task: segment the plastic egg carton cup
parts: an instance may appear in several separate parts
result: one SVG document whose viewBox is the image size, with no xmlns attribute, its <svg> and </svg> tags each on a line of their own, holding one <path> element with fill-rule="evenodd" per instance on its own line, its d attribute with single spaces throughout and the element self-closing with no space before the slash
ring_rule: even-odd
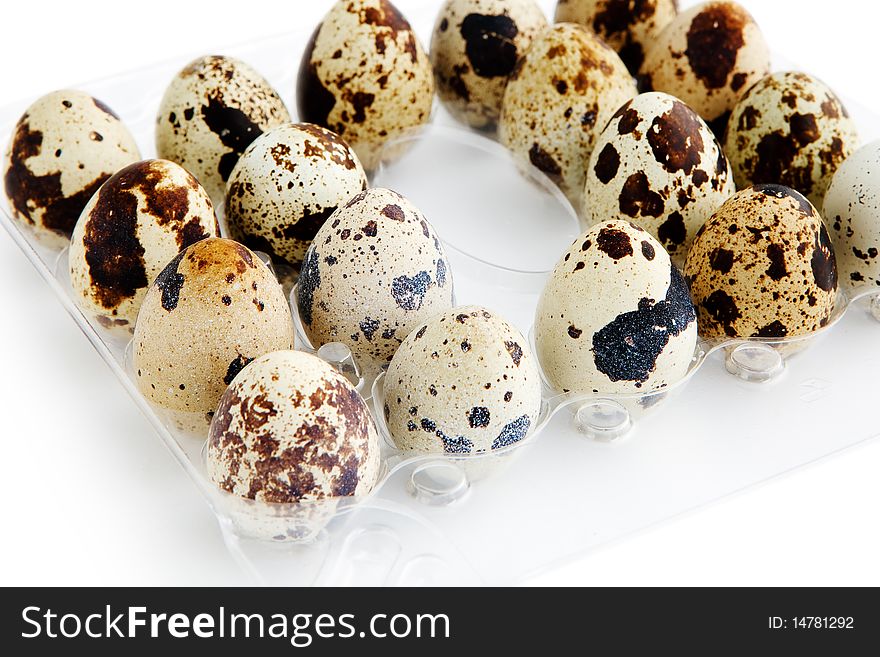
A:
<svg viewBox="0 0 880 657">
<path fill-rule="evenodd" d="M 381 367 L 356 362 L 343 344 L 312 349 L 295 315 L 297 348 L 313 351 L 343 372 L 371 404 L 382 437 L 382 478 L 370 496 L 287 504 L 265 504 L 228 495 L 209 482 L 204 460 L 205 426 L 200 417 L 189 430 L 176 419 L 149 405 L 137 390 L 127 353 L 131 335 L 111 332 L 78 310 L 71 295 L 66 252 L 49 251 L 11 218 L 4 199 L 2 224 L 48 283 L 214 510 L 230 551 L 257 583 L 288 585 L 321 584 L 446 584 L 509 583 L 615 540 L 877 436 L 876 374 L 880 369 L 880 298 L 876 290 L 840 292 L 832 322 L 816 335 L 784 340 L 741 340 L 698 344 L 688 375 L 671 387 L 632 395 L 562 395 L 545 388 L 540 419 L 523 441 L 495 452 L 469 455 L 413 454 L 396 448 L 384 423 Z M 398 190 L 424 212 L 444 240 L 459 305 L 486 305 L 530 335 L 537 301 L 552 268 L 584 228 L 566 199 L 537 171 L 525 171 L 496 142 L 460 127 L 437 105 L 433 124 L 388 145 L 398 157 L 381 163 L 370 183 Z M 77 86 L 113 106 L 135 135 L 144 157 L 154 156 L 153 119 L 166 84 L 188 59 L 179 60 L 104 81 Z M 296 64 L 312 28 L 308 26 L 295 33 L 219 52 L 243 59 L 264 74 L 293 109 Z M 428 2 L 408 16 L 426 43 L 436 6 Z M 6 141 L 28 100 L 0 110 L 0 133 Z M 868 142 L 878 119 L 852 103 L 846 103 Z"/>
</svg>

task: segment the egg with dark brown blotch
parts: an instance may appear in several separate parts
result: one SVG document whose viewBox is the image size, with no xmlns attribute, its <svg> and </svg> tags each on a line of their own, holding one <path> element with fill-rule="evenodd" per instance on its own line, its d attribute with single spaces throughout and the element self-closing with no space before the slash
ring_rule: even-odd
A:
<svg viewBox="0 0 880 657">
<path fill-rule="evenodd" d="M 722 135 L 729 115 L 741 95 L 770 71 L 770 56 L 769 49 L 761 31 L 751 15 L 738 3 L 726 0 L 720 0 L 699 4 L 678 15 L 661 33 L 648 48 L 639 76 L 641 89 L 645 91 L 662 91 L 678 97 L 703 117 L 718 135 Z"/>
<path fill-rule="evenodd" d="M 175 163 L 164 160 L 147 160 L 130 165 L 113 175 L 90 200 L 75 227 L 68 255 L 70 277 L 75 299 L 80 309 L 106 327 L 133 330 L 140 306 L 150 284 L 175 255 L 201 239 L 220 236 L 213 205 L 206 192 L 191 174 Z"/>
<path fill-rule="evenodd" d="M 159 157 L 178 163 L 195 175 L 217 205 L 222 203 L 228 178 L 240 156 L 251 143 L 265 131 L 290 121 L 290 115 L 282 100 L 266 79 L 245 62 L 227 56 L 205 56 L 191 62 L 172 79 L 162 98 L 156 121 L 156 146 Z"/>
<path fill-rule="evenodd" d="M 296 292 L 298 312 L 305 333 L 315 348 L 331 342 L 345 343 L 363 364 L 387 363 L 410 332 L 429 317 L 453 307 L 453 281 L 445 251 L 435 231 L 421 212 L 404 197 L 389 189 L 373 188 L 359 194 L 337 210 L 318 232 L 306 255 Z"/>
<path fill-rule="evenodd" d="M 522 165 L 535 167 L 557 184 L 576 209 L 581 207 L 587 167 L 598 135 L 618 108 L 636 95 L 635 83 L 617 54 L 583 26 L 572 24 L 559 24 L 547 30 L 535 39 L 511 77 L 505 90 L 499 127 L 499 139 Z"/>
<path fill-rule="evenodd" d="M 534 332 L 536 348 L 545 376 L 552 387 L 563 392 L 618 394 L 647 392 L 668 387 L 686 376 L 694 356 L 697 339 L 696 315 L 684 279 L 660 243 L 638 225 L 621 219 L 597 223 L 576 241 L 556 266 L 541 295 L 536 312 Z"/>
<path fill-rule="evenodd" d="M 776 339 L 807 335 L 826 325 L 834 312 L 838 283 L 836 260 L 829 234 L 819 214 L 806 198 L 792 189 L 775 185 L 760 185 L 739 192 L 724 204 L 702 228 L 688 256 L 684 272 L 697 308 L 701 335 L 705 339 L 754 338 Z"/>
<path fill-rule="evenodd" d="M 223 394 L 211 425 L 207 448 L 208 476 L 213 483 L 226 492 L 251 500 L 278 504 L 366 495 L 374 487 L 379 475 L 379 437 L 368 406 L 347 379 L 326 362 L 310 354 L 294 351 L 277 351 L 258 358 L 242 370 Z"/>
<path fill-rule="evenodd" d="M 312 124 L 288 124 L 271 130 L 260 137 L 244 152 L 228 181 L 225 209 L 226 222 L 231 237 L 254 249 L 268 253 L 276 264 L 283 263 L 299 271 L 306 251 L 318 231 L 330 215 L 341 205 L 367 187 L 367 178 L 356 155 L 346 142 L 332 132 Z"/>
<path fill-rule="evenodd" d="M 408 336 L 389 365 L 383 384 L 385 405 L 383 410 L 391 436 L 399 449 L 424 453 L 467 454 L 488 452 L 511 446 L 526 438 L 537 422 L 541 407 L 541 381 L 537 363 L 523 335 L 507 321 L 490 310 L 475 305 L 452 309 L 431 317 Z"/>
<path fill-rule="evenodd" d="M 659 240 L 673 258 L 683 260 L 699 228 L 736 190 L 728 161 L 712 131 L 696 113 L 679 100 L 664 93 L 654 92 L 640 95 L 623 106 L 614 116 L 599 137 L 588 167 L 582 215 L 589 225 L 614 218 L 631 220 L 646 229 Z"/>
<path fill-rule="evenodd" d="M 281 287 L 267 266 L 243 245 L 228 239 L 207 238 L 183 250 L 160 273 L 146 294 L 136 324 L 133 346 L 133 367 L 138 388 L 148 401 L 170 413 L 183 426 L 204 432 L 224 390 L 247 364 L 266 353 L 293 348 L 293 328 L 289 305 Z"/>
<path fill-rule="evenodd" d="M 430 48 L 430 56 L 439 97 L 449 111 L 459 120 L 477 129 L 494 129 L 499 118 L 504 90 L 509 76 L 535 37 L 547 27 L 547 18 L 534 0 L 446 0 L 437 15 Z"/>
<path fill-rule="evenodd" d="M 434 95 L 434 81 L 430 63 L 415 33 L 406 19 L 389 0 L 339 0 L 330 10 L 316 29 L 303 54 L 297 81 L 297 101 L 300 120 L 323 126 L 343 137 L 356 151 L 364 167 L 371 172 L 378 164 L 386 142 L 430 121 Z"/>
<path fill-rule="evenodd" d="M 42 243 L 58 249 L 66 246 L 83 209 L 100 186 L 118 170 L 140 159 L 139 150 L 132 135 L 116 114 L 104 103 L 81 91 L 63 90 L 47 94 L 31 104 L 16 124 L 4 161 L 4 187 L 13 219 L 27 229 Z"/>
<path fill-rule="evenodd" d="M 572 22 L 581 24 L 593 30 L 596 34 L 617 51 L 628 68 L 633 74 L 637 74 L 643 61 L 646 49 L 654 42 L 661 32 L 677 15 L 677 0 L 558 0 L 555 16 L 556 22 Z"/>
<path fill-rule="evenodd" d="M 733 110 L 725 138 L 725 150 L 729 155 L 737 183 L 741 188 L 756 184 L 781 184 L 803 193 L 815 205 L 820 205 L 836 170 L 858 146 L 858 134 L 854 123 L 840 99 L 825 84 L 809 75 L 798 72 L 781 72 L 767 76 L 747 91 Z"/>
</svg>

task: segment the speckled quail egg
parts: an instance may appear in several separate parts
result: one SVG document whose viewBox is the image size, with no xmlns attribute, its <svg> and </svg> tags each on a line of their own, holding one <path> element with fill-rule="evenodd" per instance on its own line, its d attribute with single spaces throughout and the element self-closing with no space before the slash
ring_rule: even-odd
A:
<svg viewBox="0 0 880 657">
<path fill-rule="evenodd" d="M 698 313 L 701 335 L 707 339 L 740 338 L 781 338 L 806 335 L 827 324 L 833 312 L 838 284 L 835 256 L 829 235 L 821 218 L 810 202 L 796 191 L 778 185 L 760 185 L 739 192 L 724 204 L 701 229 L 687 258 L 685 273 Z"/>
<path fill-rule="evenodd" d="M 133 365 L 139 390 L 153 404 L 181 417 L 180 425 L 207 428 L 207 417 L 214 412 L 223 392 L 245 365 L 264 354 L 293 348 L 292 319 L 285 295 L 269 269 L 247 248 L 233 240 L 209 238 L 196 243 L 179 253 L 157 277 L 144 298 L 135 329 L 133 349 Z"/>
<path fill-rule="evenodd" d="M 698 5 L 682 13 L 664 29 L 648 49 L 639 75 L 643 91 L 664 91 L 679 98 L 696 111 L 710 124 L 718 135 L 722 135 L 729 115 L 740 96 L 770 71 L 770 58 L 769 49 L 759 28 L 750 14 L 737 3 L 728 1 L 715 1 Z"/>
<path fill-rule="evenodd" d="M 453 282 L 444 250 L 433 228 L 418 209 L 400 195 L 388 189 L 374 188 L 359 194 L 337 210 L 318 232 L 306 255 L 296 292 L 297 308 L 304 329 L 314 348 L 334 341 L 346 344 L 357 358 L 366 363 L 387 362 L 410 332 L 428 317 L 453 307 Z"/>
<path fill-rule="evenodd" d="M 117 170 L 140 159 L 139 150 L 130 132 L 115 113 L 102 102 L 80 91 L 64 90 L 51 93 L 35 101 L 20 118 L 16 126 L 5 157 L 4 172 L 5 191 L 13 217 L 33 232 L 40 241 L 52 247 L 63 248 L 67 243 L 82 210 L 99 187 Z"/>
<path fill-rule="evenodd" d="M 223 201 L 226 183 L 239 157 L 251 143 L 265 131 L 290 121 L 290 115 L 279 95 L 262 76 L 247 64 L 234 58 L 222 56 L 205 56 L 191 62 L 173 78 L 162 99 L 156 121 L 156 146 L 159 157 L 177 162 L 193 173 L 217 205 Z"/>
<path fill-rule="evenodd" d="M 68 257 L 70 276 L 76 302 L 82 310 L 106 327 L 133 329 L 141 303 L 149 285 L 174 256 L 183 249 L 202 239 L 220 235 L 214 209 L 207 194 L 192 175 L 177 164 L 164 160 L 147 160 L 130 165 L 113 175 L 89 201 L 74 229 Z"/>
<path fill-rule="evenodd" d="M 834 246 L 841 279 L 853 288 L 878 287 L 880 283 L 880 141 L 875 141 L 859 149 L 837 169 L 824 200 L 823 215 L 828 226 Z"/>
<path fill-rule="evenodd" d="M 633 74 L 637 74 L 644 59 L 645 50 L 658 37 L 661 32 L 677 15 L 677 0 L 558 0 L 555 17 L 556 22 L 573 22 L 587 26 L 620 54 L 621 58 Z"/>
<path fill-rule="evenodd" d="M 373 489 L 379 474 L 379 437 L 367 405 L 345 377 L 324 361 L 310 354 L 294 351 L 278 351 L 260 357 L 245 368 L 224 392 L 211 425 L 207 449 L 208 476 L 219 488 L 241 497 L 269 503 L 287 503 L 367 494 Z"/>
<path fill-rule="evenodd" d="M 855 125 L 841 101 L 825 84 L 806 74 L 797 72 L 781 72 L 767 76 L 747 91 L 734 108 L 725 138 L 725 150 L 729 155 L 738 186 L 742 188 L 759 183 L 780 184 L 792 188 L 807 196 L 813 204 L 820 205 L 833 175 L 840 165 L 858 146 L 858 137 Z"/>
<path fill-rule="evenodd" d="M 479 453 L 506 447 L 524 439 L 537 421 L 541 406 L 541 381 L 537 363 L 521 333 L 500 316 L 482 307 L 468 306 L 446 311 L 430 318 L 407 337 L 390 364 L 384 380 L 384 413 L 391 436 L 399 449 L 422 452 L 458 454 Z"/>
<path fill-rule="evenodd" d="M 697 339 L 696 313 L 683 278 L 660 243 L 640 227 L 627 221 L 613 220 L 595 225 L 576 241 L 555 268 L 542 294 L 537 307 L 534 334 L 537 352 L 546 378 L 552 387 L 565 392 L 619 394 L 656 390 L 674 384 L 686 375 L 694 355 Z"/>
<path fill-rule="evenodd" d="M 641 225 L 660 241 L 673 258 L 684 258 L 696 233 L 706 220 L 736 191 L 729 163 L 712 131 L 696 113 L 676 98 L 659 92 L 641 94 L 619 110 L 599 137 L 587 170 L 583 217 L 591 224 L 614 218 L 629 219 Z"/>
<path fill-rule="evenodd" d="M 522 163 L 531 163 L 556 183 L 577 209 L 581 206 L 587 167 L 597 136 L 617 109 L 637 94 L 635 84 L 619 57 L 586 28 L 573 24 L 559 24 L 545 31 L 534 41 L 510 79 L 505 91 L 499 128 L 500 139 Z"/>
<path fill-rule="evenodd" d="M 316 30 L 304 52 L 298 77 L 297 100 L 300 119 L 326 127 L 343 137 L 355 150 L 366 170 L 372 170 L 378 165 L 383 145 L 389 140 L 430 121 L 434 94 L 434 81 L 429 60 L 410 25 L 397 8 L 387 0 L 339 0 L 331 9 Z"/>
<path fill-rule="evenodd" d="M 298 270 L 308 247 L 322 225 L 338 207 L 367 187 L 367 177 L 354 151 L 334 133 L 313 124 L 288 124 L 271 130 L 260 137 L 244 152 L 228 181 L 225 209 L 226 222 L 231 237 L 253 248 L 269 253 L 276 262 L 284 263 Z"/>
<path fill-rule="evenodd" d="M 547 27 L 547 18 L 534 0 L 446 0 L 437 17 L 431 42 L 430 53 L 438 94 L 447 109 L 459 120 L 477 129 L 494 129 L 500 114 L 502 98 L 507 81 L 517 62 L 537 35 Z"/>
</svg>

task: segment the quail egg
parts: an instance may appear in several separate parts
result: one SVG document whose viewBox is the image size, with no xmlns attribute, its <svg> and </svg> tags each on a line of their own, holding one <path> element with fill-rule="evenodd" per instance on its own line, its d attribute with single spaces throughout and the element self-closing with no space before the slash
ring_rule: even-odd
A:
<svg viewBox="0 0 880 657">
<path fill-rule="evenodd" d="M 555 268 L 539 300 L 534 331 L 537 354 L 548 382 L 557 390 L 580 393 L 622 394 L 656 390 L 674 384 L 687 374 L 696 349 L 697 329 L 695 310 L 683 278 L 660 243 L 642 228 L 627 221 L 611 220 L 595 225 L 576 241 Z"/>
<path fill-rule="evenodd" d="M 587 171 L 583 216 L 590 225 L 609 219 L 629 219 L 641 225 L 659 240 L 673 258 L 683 260 L 699 228 L 736 190 L 728 161 L 712 131 L 694 111 L 674 97 L 658 92 L 641 94 L 621 108 L 598 138 Z"/>
<path fill-rule="evenodd" d="M 373 170 L 378 164 L 385 142 L 430 121 L 434 94 L 434 80 L 429 60 L 410 25 L 397 8 L 389 0 L 338 0 L 317 28 L 304 52 L 298 77 L 297 100 L 300 119 L 326 127 L 344 138 L 355 150 L 366 170 Z"/>
<path fill-rule="evenodd" d="M 298 271 L 308 247 L 320 228 L 337 207 L 367 188 L 367 177 L 354 151 L 334 133 L 313 124 L 288 124 L 271 130 L 257 139 L 240 158 L 229 179 L 225 207 L 226 222 L 231 237 L 253 248 L 269 253 L 276 262 L 285 263 Z"/>
<path fill-rule="evenodd" d="M 116 114 L 104 103 L 80 91 L 64 90 L 51 93 L 35 101 L 19 119 L 8 147 L 4 165 L 5 190 L 13 218 L 26 227 L 43 243 L 54 248 L 63 248 L 68 242 L 78 218 L 91 197 L 106 180 L 119 169 L 140 159 L 139 150 L 132 135 Z"/>
<path fill-rule="evenodd" d="M 453 283 L 444 249 L 433 228 L 418 209 L 397 193 L 382 187 L 360 193 L 335 212 L 318 232 L 306 255 L 296 293 L 299 318 L 312 345 L 316 347 L 332 342 L 342 342 L 350 348 L 355 357 L 367 364 L 387 362 L 410 332 L 430 316 L 453 307 Z"/>
<path fill-rule="evenodd" d="M 619 107 L 636 95 L 635 84 L 619 57 L 586 28 L 573 24 L 560 24 L 549 29 L 536 38 L 512 75 L 505 91 L 499 127 L 499 137 L 519 161 L 533 165 L 557 184 L 577 209 L 581 206 L 588 162 L 599 133 Z"/>
<path fill-rule="evenodd" d="M 247 64 L 234 58 L 222 56 L 205 56 L 190 63 L 173 78 L 162 99 L 156 122 L 156 146 L 159 157 L 177 162 L 195 175 L 217 205 L 223 201 L 226 183 L 239 157 L 251 143 L 265 131 L 290 121 L 288 111 L 277 93 L 263 77 Z"/>
<path fill-rule="evenodd" d="M 797 72 L 781 72 L 767 76 L 747 91 L 734 108 L 725 138 L 725 151 L 729 153 L 737 184 L 742 188 L 761 183 L 780 184 L 795 189 L 806 196 L 815 205 L 820 205 L 833 175 L 840 165 L 858 146 L 858 135 L 854 124 L 842 102 L 825 84 L 806 74 Z"/>
<path fill-rule="evenodd" d="M 483 307 L 469 306 L 445 311 L 430 318 L 408 336 L 393 358 L 384 379 L 384 411 L 388 428 L 395 443 L 400 449 L 431 453 L 466 454 L 500 449 L 523 440 L 537 421 L 541 406 L 541 381 L 537 364 L 522 334 L 504 319 Z"/>
<path fill-rule="evenodd" d="M 784 338 L 809 334 L 826 325 L 833 313 L 838 284 L 836 261 L 830 237 L 820 216 L 810 202 L 797 191 L 777 185 L 759 185 L 739 192 L 726 202 L 701 229 L 687 258 L 685 272 L 698 313 L 701 335 L 707 339 L 742 338 Z"/>
<path fill-rule="evenodd" d="M 449 111 L 461 121 L 477 129 L 494 129 L 499 118 L 504 90 L 511 72 L 534 38 L 548 26 L 543 12 L 534 0 L 446 0 L 437 17 L 430 48 L 430 56 L 439 97 Z"/>
</svg>

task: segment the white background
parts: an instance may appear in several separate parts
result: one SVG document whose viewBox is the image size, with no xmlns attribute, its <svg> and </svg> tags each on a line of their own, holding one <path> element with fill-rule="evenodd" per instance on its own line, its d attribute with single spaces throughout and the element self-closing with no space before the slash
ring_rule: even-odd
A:
<svg viewBox="0 0 880 657">
<path fill-rule="evenodd" d="M 247 583 L 226 551 L 211 512 L 106 367 L 5 233 L 0 234 L 0 413 L 0 585 L 218 585 Z M 632 585 L 880 585 L 880 442 L 873 442 L 530 579 L 535 584 Z M 315 25 L 332 0 L 270 0 L 127 3 L 116 1 L 4 3 L 0 30 L 0 104 L 177 57 L 207 53 L 220 46 L 246 42 L 304 24 Z M 859 0 L 740 0 L 756 17 L 772 47 L 847 96 L 879 112 L 877 5 Z M 439 0 L 398 0 L 403 11 L 421 1 L 439 5 Z M 540 2 L 552 14 L 553 1 Z"/>
</svg>

